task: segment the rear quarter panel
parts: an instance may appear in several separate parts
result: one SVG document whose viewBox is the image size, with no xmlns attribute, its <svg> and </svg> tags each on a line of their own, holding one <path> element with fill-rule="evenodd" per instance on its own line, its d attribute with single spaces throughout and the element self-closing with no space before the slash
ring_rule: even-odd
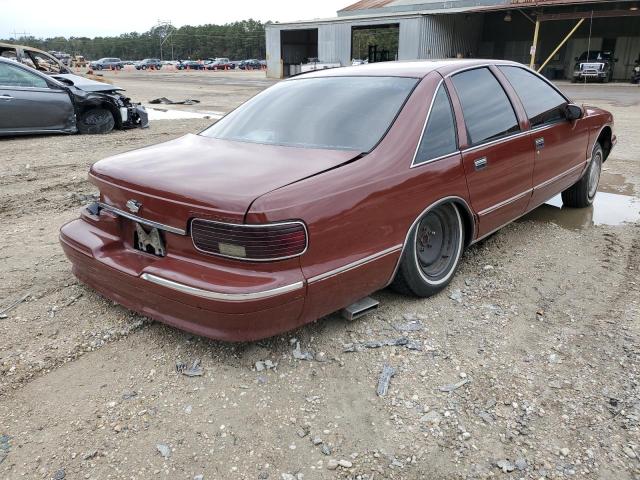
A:
<svg viewBox="0 0 640 480">
<path fill-rule="evenodd" d="M 414 168 L 410 168 L 434 90 L 442 78 L 438 73 L 431 73 L 419 83 L 389 132 L 373 152 L 351 163 L 264 195 L 255 201 L 247 215 L 247 223 L 299 218 L 307 223 L 309 234 L 309 249 L 301 258 L 302 273 L 309 282 L 307 303 L 304 314 L 309 320 L 330 313 L 388 284 L 393 273 L 408 231 L 414 221 L 427 206 L 444 197 L 454 195 L 469 200 L 460 154 Z M 390 254 L 344 274 L 316 281 L 315 277 L 388 249 L 395 249 Z"/>
</svg>

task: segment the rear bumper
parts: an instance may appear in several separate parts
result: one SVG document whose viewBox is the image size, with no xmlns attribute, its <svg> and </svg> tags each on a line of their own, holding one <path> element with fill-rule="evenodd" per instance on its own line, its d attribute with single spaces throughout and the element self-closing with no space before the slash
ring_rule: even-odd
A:
<svg viewBox="0 0 640 480">
<path fill-rule="evenodd" d="M 81 218 L 63 226 L 60 233 L 60 241 L 66 255 L 72 263 L 74 274 L 82 281 L 106 297 L 132 310 L 156 320 L 196 334 L 227 341 L 246 341 L 264 338 L 298 327 L 305 300 L 306 286 L 301 271 L 298 278 L 292 278 L 292 272 L 286 272 L 281 279 L 265 278 L 265 286 L 256 285 L 262 278 L 257 279 L 254 271 L 247 270 L 245 275 L 223 269 L 218 270 L 211 264 L 184 262 L 177 258 L 156 258 L 130 248 L 108 232 Z"/>
</svg>

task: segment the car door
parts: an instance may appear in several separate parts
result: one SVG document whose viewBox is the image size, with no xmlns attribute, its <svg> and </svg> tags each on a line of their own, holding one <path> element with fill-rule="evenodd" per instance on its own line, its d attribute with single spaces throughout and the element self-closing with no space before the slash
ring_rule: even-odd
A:
<svg viewBox="0 0 640 480">
<path fill-rule="evenodd" d="M 533 177 L 533 194 L 527 209 L 532 209 L 574 184 L 580 177 L 586 165 L 588 136 L 588 127 L 582 119 L 569 121 L 566 116 L 566 105 L 570 102 L 564 95 L 546 81 L 530 71 L 517 66 L 498 66 L 500 70 L 514 89 L 521 101 L 529 122 L 536 150 Z"/>
<path fill-rule="evenodd" d="M 75 131 L 75 124 L 74 105 L 65 89 L 51 87 L 45 76 L 29 70 L 21 65 L 8 62 L 0 62 L 0 127 L 0 133 L 22 133 L 44 131 Z"/>
<path fill-rule="evenodd" d="M 455 93 L 454 99 L 463 118 L 461 123 L 464 127 L 460 133 L 463 163 L 472 206 L 478 217 L 478 238 L 487 235 L 523 214 L 531 196 L 534 150 L 530 135 L 526 130 L 523 118 L 519 118 L 510 97 L 489 67 L 479 67 L 454 74 L 449 79 Z"/>
</svg>

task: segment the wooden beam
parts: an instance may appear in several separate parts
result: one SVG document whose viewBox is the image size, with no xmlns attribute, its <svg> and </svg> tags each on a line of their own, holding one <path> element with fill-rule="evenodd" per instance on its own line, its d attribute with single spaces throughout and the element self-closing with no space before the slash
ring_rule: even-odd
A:
<svg viewBox="0 0 640 480">
<path fill-rule="evenodd" d="M 560 49 L 569 39 L 582 24 L 585 20 L 585 18 L 581 18 L 573 28 L 567 35 L 558 45 L 549 56 L 545 61 L 539 68 L 537 71 L 539 74 L 545 66 L 551 61 L 553 57 Z"/>
<path fill-rule="evenodd" d="M 601 18 L 624 17 L 635 17 L 640 16 L 640 10 L 624 10 L 620 9 L 618 10 L 604 10 L 600 11 L 596 10 L 592 11 L 574 12 L 543 14 L 538 15 L 537 19 L 541 21 L 566 20 L 573 20 L 589 18 Z"/>
<path fill-rule="evenodd" d="M 533 41 L 530 52 L 531 55 L 530 60 L 530 68 L 533 69 L 534 67 L 538 40 L 540 24 L 540 20 L 536 20 L 535 25 Z"/>
</svg>

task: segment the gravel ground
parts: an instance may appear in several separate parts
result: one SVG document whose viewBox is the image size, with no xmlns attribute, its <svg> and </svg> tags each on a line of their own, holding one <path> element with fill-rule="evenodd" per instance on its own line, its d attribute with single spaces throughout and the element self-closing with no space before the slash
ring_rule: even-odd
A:
<svg viewBox="0 0 640 480">
<path fill-rule="evenodd" d="M 202 130 L 208 120 L 155 121 L 150 128 L 97 136 L 36 137 L 2 140 L 0 162 L 0 309 L 28 294 L 28 298 L 0 320 L 0 478 L 113 479 L 129 478 L 212 479 L 374 479 L 547 478 L 640 479 L 640 392 L 639 383 L 640 223 L 572 226 L 569 210 L 541 216 L 536 211 L 469 249 L 451 286 L 431 300 L 407 298 L 386 290 L 373 295 L 381 302 L 378 312 L 350 323 L 335 314 L 289 334 L 256 343 L 227 344 L 196 337 L 137 316 L 92 292 L 75 279 L 56 239 L 59 226 L 76 215 L 95 189 L 85 181 L 89 164 L 105 156 Z M 602 191 L 640 195 L 640 150 L 638 100 L 629 86 L 564 86 L 571 94 L 613 110 L 620 143 L 605 166 Z M 135 99 L 143 81 L 150 83 L 145 97 L 194 98 L 202 90 L 200 109 L 226 111 L 265 86 L 255 72 L 245 89 L 193 71 L 180 90 L 178 74 L 148 73 L 120 74 L 118 80 Z M 395 370 L 385 396 L 375 394 L 385 364 Z M 190 366 L 199 359 L 203 375 L 190 377 L 176 372 L 176 362 Z M 141 75 L 155 74 L 154 83 Z"/>
</svg>

